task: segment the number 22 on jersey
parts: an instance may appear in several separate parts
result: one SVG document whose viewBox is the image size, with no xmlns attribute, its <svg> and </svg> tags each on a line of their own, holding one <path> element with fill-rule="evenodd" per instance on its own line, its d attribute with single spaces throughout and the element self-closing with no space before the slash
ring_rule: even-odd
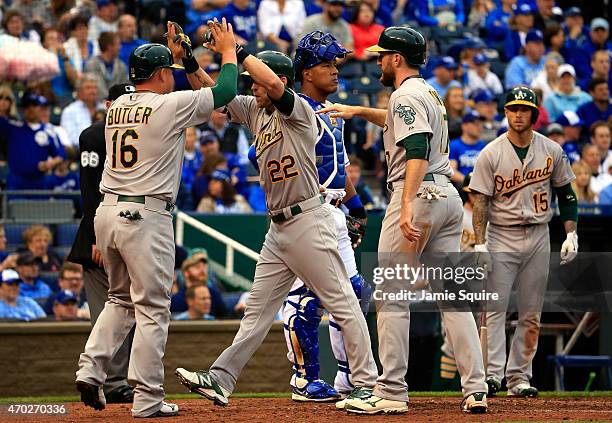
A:
<svg viewBox="0 0 612 423">
<path fill-rule="evenodd" d="M 272 182 L 275 183 L 279 182 L 283 182 L 294 177 L 299 175 L 298 171 L 294 169 L 296 162 L 294 157 L 290 155 L 285 155 L 279 160 L 269 160 L 266 165 Z"/>
<path fill-rule="evenodd" d="M 119 160 L 123 168 L 131 168 L 138 162 L 138 149 L 133 144 L 127 144 L 127 141 L 139 141 L 139 134 L 133 129 L 130 128 L 125 130 L 119 138 L 119 129 L 115 130 L 112 139 L 111 165 L 113 169 L 117 168 L 117 155 L 119 155 Z M 119 151 L 117 151 L 117 145 L 120 137 L 120 142 Z"/>
</svg>

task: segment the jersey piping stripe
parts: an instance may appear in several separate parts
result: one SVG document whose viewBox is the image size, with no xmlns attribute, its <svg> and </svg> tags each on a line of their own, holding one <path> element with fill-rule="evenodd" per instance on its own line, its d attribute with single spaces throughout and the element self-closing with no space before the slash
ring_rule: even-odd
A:
<svg viewBox="0 0 612 423">
<path fill-rule="evenodd" d="M 336 150 L 335 139 L 332 132 L 327 125 L 320 116 L 316 115 L 318 121 L 320 121 L 322 129 L 334 140 L 334 146 L 333 150 L 334 158 L 334 170 L 330 174 L 326 181 L 321 185 L 326 187 L 332 182 L 336 175 L 338 171 L 337 148 Z M 317 143 L 319 142 L 323 135 L 321 132 L 317 139 Z"/>
</svg>

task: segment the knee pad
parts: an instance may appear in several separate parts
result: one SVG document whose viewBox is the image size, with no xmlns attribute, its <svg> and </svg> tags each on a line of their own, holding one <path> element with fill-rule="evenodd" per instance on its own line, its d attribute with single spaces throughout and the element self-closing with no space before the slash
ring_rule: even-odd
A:
<svg viewBox="0 0 612 423">
<path fill-rule="evenodd" d="M 360 306 L 364 314 L 366 314 L 369 308 L 369 304 L 371 300 L 373 293 L 373 289 L 371 285 L 366 282 L 362 275 L 358 273 L 352 277 L 350 279 L 351 284 L 354 292 L 359 300 Z"/>
</svg>

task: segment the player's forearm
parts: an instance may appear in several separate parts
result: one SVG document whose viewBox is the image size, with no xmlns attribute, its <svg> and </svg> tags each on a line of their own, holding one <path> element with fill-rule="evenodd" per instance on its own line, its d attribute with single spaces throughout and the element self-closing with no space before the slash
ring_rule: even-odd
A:
<svg viewBox="0 0 612 423">
<path fill-rule="evenodd" d="M 384 127 L 386 118 L 387 110 L 383 109 L 372 108 L 361 106 L 353 106 L 354 114 L 356 116 L 362 117 L 364 119 L 380 127 Z"/>
<path fill-rule="evenodd" d="M 416 197 L 419 188 L 427 171 L 428 165 L 428 161 L 423 159 L 411 159 L 406 161 L 406 168 L 402 198 L 402 202 L 403 204 L 412 202 Z"/>
<path fill-rule="evenodd" d="M 187 78 L 192 88 L 196 90 L 207 87 L 211 87 L 215 85 L 215 82 L 203 69 L 199 68 L 196 72 L 187 74 Z"/>
<path fill-rule="evenodd" d="M 563 222 L 563 223 L 565 230 L 566 233 L 574 232 L 577 231 L 577 222 L 573 220 L 567 220 Z"/>
<path fill-rule="evenodd" d="M 474 193 L 476 197 L 475 202 L 473 207 L 473 211 L 472 222 L 474 230 L 476 240 L 476 244 L 486 244 L 486 229 L 488 221 L 488 210 L 490 198 L 483 194 L 478 193 Z"/>
<path fill-rule="evenodd" d="M 237 93 L 237 81 L 238 73 L 237 66 L 232 63 L 225 63 L 222 67 L 216 83 L 211 89 L 213 97 L 214 105 L 214 109 L 224 106 L 234 99 Z"/>
<path fill-rule="evenodd" d="M 269 97 L 273 100 L 277 100 L 281 98 L 285 89 L 285 85 L 281 80 L 270 68 L 257 58 L 251 55 L 248 55 L 243 62 L 243 66 L 248 72 L 253 81 L 262 86 L 267 90 Z"/>
</svg>

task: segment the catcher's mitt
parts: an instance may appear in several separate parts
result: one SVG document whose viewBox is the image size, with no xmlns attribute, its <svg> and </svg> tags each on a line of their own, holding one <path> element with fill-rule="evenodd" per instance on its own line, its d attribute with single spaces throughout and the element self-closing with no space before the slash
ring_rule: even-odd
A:
<svg viewBox="0 0 612 423">
<path fill-rule="evenodd" d="M 353 249 L 356 249 L 361 243 L 363 237 L 365 233 L 367 225 L 367 219 L 352 217 L 354 216 L 347 215 L 346 220 L 349 238 L 350 238 Z"/>
</svg>

